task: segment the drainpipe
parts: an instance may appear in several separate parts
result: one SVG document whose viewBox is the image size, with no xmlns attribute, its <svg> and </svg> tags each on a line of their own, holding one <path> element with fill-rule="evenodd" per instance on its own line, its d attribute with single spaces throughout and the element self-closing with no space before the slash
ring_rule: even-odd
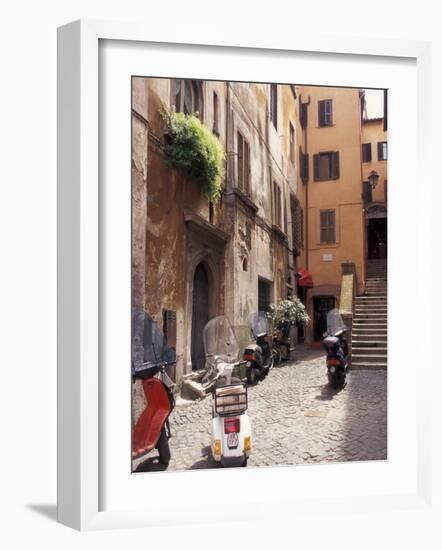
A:
<svg viewBox="0 0 442 550">
<path fill-rule="evenodd" d="M 309 266 L 309 203 L 308 199 L 309 197 L 308 193 L 309 177 L 305 184 L 305 235 L 306 239 L 305 244 L 306 256 L 305 254 L 306 262 L 306 269 L 308 272 Z M 306 126 L 304 130 L 304 146 L 305 154 L 308 154 L 308 115 L 307 117 L 307 122 Z M 308 100 L 305 104 L 308 107 L 311 101 L 311 97 L 309 95 Z"/>
</svg>

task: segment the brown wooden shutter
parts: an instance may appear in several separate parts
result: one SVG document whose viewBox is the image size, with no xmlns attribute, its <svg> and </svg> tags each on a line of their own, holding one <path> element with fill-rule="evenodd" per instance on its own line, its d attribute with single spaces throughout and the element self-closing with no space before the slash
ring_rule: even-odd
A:
<svg viewBox="0 0 442 550">
<path fill-rule="evenodd" d="M 321 211 L 320 214 L 320 242 L 323 243 L 327 242 L 327 211 Z"/>
<path fill-rule="evenodd" d="M 340 177 L 339 155 L 339 152 L 333 152 L 332 155 L 332 179 L 339 179 Z"/>
<path fill-rule="evenodd" d="M 248 142 L 244 141 L 244 176 L 245 182 L 244 189 L 247 194 L 249 194 L 250 190 L 250 150 Z"/>
<path fill-rule="evenodd" d="M 328 125 L 332 125 L 333 123 L 333 105 L 332 100 L 328 100 L 324 103 L 326 104 L 326 109 L 327 113 L 326 122 Z"/>
<path fill-rule="evenodd" d="M 383 158 L 383 147 L 382 142 L 378 142 L 377 145 L 377 150 L 378 160 L 382 160 Z"/>
<path fill-rule="evenodd" d="M 320 162 L 320 158 L 319 154 L 315 154 L 313 157 L 314 163 L 314 181 L 319 181 L 320 179 L 320 168 L 319 170 Z"/>
<path fill-rule="evenodd" d="M 243 163 L 243 140 L 242 136 L 238 131 L 237 136 L 238 143 L 237 146 L 237 151 L 238 155 L 237 159 L 238 175 L 238 181 L 237 183 L 239 188 L 243 189 L 244 178 Z"/>
<path fill-rule="evenodd" d="M 318 104 L 318 122 L 319 126 L 325 126 L 325 101 L 319 101 Z"/>
<path fill-rule="evenodd" d="M 335 212 L 336 211 L 333 210 L 329 211 L 329 216 L 328 223 L 329 221 L 328 234 L 328 242 L 332 242 L 330 243 L 336 242 L 335 229 Z"/>
</svg>

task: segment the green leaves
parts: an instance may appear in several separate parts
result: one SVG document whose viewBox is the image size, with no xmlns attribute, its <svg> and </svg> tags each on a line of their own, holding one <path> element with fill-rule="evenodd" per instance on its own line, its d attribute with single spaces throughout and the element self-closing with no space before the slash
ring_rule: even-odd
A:
<svg viewBox="0 0 442 550">
<path fill-rule="evenodd" d="M 178 113 L 164 105 L 162 105 L 161 115 L 165 124 L 169 138 L 165 146 L 166 162 L 167 166 L 181 169 L 199 182 L 202 190 L 214 203 L 220 199 L 222 183 L 224 175 L 225 152 L 221 142 L 202 123 L 197 116 Z"/>
<path fill-rule="evenodd" d="M 303 303 L 296 297 L 294 297 L 290 300 L 283 300 L 276 304 L 270 305 L 268 316 L 274 327 L 280 329 L 287 324 L 301 326 L 308 324 L 310 318 Z"/>
</svg>

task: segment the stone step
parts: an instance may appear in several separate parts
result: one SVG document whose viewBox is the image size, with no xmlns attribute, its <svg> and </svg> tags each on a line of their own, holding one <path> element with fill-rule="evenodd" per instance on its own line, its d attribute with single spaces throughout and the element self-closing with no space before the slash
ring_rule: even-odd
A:
<svg viewBox="0 0 442 550">
<path fill-rule="evenodd" d="M 363 353 L 365 354 L 357 353 L 353 353 L 352 358 L 352 363 L 381 363 L 386 362 L 387 356 L 387 354 L 371 354 Z"/>
<path fill-rule="evenodd" d="M 375 323 L 386 324 L 388 319 L 387 315 L 382 316 L 378 315 L 363 314 L 359 314 L 354 317 L 354 322 L 359 323 L 370 323 L 374 324 Z"/>
<path fill-rule="evenodd" d="M 383 370 L 387 369 L 387 363 L 385 362 L 373 362 L 357 361 L 353 361 L 352 359 L 351 369 L 354 370 L 362 370 L 366 369 L 375 370 Z"/>
<path fill-rule="evenodd" d="M 368 312 L 368 313 L 372 312 L 387 313 L 388 307 L 385 303 L 385 305 L 381 304 L 356 304 L 355 311 L 355 313 L 361 312 L 362 313 Z"/>
<path fill-rule="evenodd" d="M 388 336 L 386 330 L 384 333 L 380 333 L 380 331 L 366 333 L 366 332 L 360 330 L 358 331 L 352 331 L 352 342 L 368 342 L 383 341 L 384 346 Z"/>
<path fill-rule="evenodd" d="M 376 356 L 377 358 L 382 357 L 387 357 L 387 347 L 383 347 L 378 346 L 376 347 L 353 347 L 353 357 L 357 357 L 363 355 L 363 357 L 372 356 Z"/>
<path fill-rule="evenodd" d="M 361 340 L 365 338 L 372 340 L 379 338 L 379 340 L 386 339 L 387 337 L 387 329 L 384 330 L 380 329 L 377 330 L 373 329 L 374 330 L 355 329 L 353 332 L 353 338 L 356 340 Z"/>
<path fill-rule="evenodd" d="M 353 349 L 368 348 L 385 349 L 386 351 L 387 347 L 385 347 L 387 340 L 378 339 L 368 340 L 364 338 L 358 337 L 358 339 L 354 340 L 352 340 L 352 343 Z"/>
<path fill-rule="evenodd" d="M 387 322 L 380 322 L 374 323 L 370 321 L 372 320 L 367 319 L 369 320 L 355 320 L 353 324 L 353 329 L 355 330 L 360 329 L 364 330 L 366 329 L 383 330 L 387 330 Z"/>
</svg>

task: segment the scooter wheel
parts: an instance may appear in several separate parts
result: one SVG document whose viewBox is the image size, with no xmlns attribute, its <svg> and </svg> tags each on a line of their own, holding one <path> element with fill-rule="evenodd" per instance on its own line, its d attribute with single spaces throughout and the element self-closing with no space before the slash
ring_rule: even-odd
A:
<svg viewBox="0 0 442 550">
<path fill-rule="evenodd" d="M 169 462 L 170 462 L 171 454 L 167 436 L 164 427 L 161 432 L 160 437 L 157 444 L 157 448 L 159 453 L 159 460 L 163 465 L 168 466 Z"/>
<path fill-rule="evenodd" d="M 247 383 L 250 385 L 256 385 L 258 381 L 258 377 L 256 369 L 254 367 L 250 367 L 247 371 Z"/>
</svg>

